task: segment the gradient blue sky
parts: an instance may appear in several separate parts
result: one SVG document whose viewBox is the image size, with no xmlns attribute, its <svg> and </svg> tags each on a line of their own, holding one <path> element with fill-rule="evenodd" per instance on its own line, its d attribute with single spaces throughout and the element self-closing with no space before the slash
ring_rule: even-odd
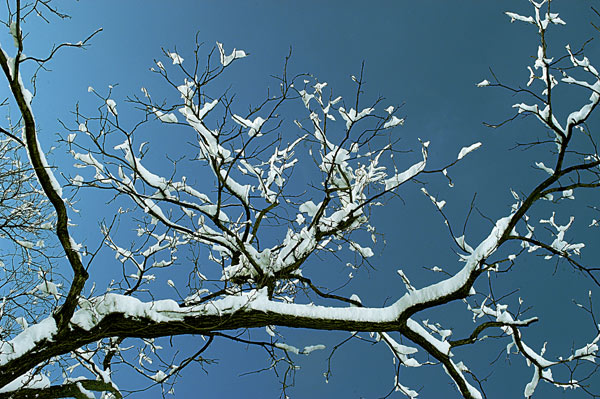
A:
<svg viewBox="0 0 600 399">
<path fill-rule="evenodd" d="M 473 194 L 477 192 L 477 207 L 493 221 L 506 214 L 513 200 L 508 189 L 527 191 L 544 176 L 532 167 L 536 152 L 508 151 L 517 141 L 531 141 L 546 134 L 534 119 L 518 120 L 496 131 L 483 127 L 482 122 L 499 122 L 513 115 L 511 105 L 524 100 L 501 90 L 475 88 L 475 83 L 490 77 L 489 66 L 506 84 L 524 85 L 538 45 L 534 26 L 511 22 L 502 12 L 509 10 L 529 15 L 532 9 L 526 0 L 492 1 L 337 1 L 110 1 L 61 2 L 73 19 L 48 25 L 37 22 L 23 27 L 31 32 L 26 43 L 27 54 L 45 54 L 52 43 L 76 42 L 101 26 L 104 30 L 86 51 L 64 51 L 38 79 L 38 92 L 33 104 L 40 129 L 40 142 L 48 148 L 61 130 L 57 119 L 72 123 L 71 112 L 78 101 L 91 112 L 96 106 L 87 90 L 88 85 L 105 92 L 109 84 L 118 84 L 112 97 L 118 100 L 140 92 L 141 85 L 160 95 L 165 86 L 149 71 L 154 59 L 162 59 L 161 48 L 174 49 L 191 61 L 196 32 L 209 50 L 219 40 L 229 52 L 233 47 L 247 51 L 251 56 L 234 64 L 226 78 L 241 109 L 264 98 L 267 86 L 277 84 L 268 76 L 279 74 L 286 54 L 292 46 L 291 73 L 309 72 L 344 96 L 354 94 L 350 76 L 359 73 L 362 60 L 366 61 L 366 98 L 386 97 L 390 104 L 403 104 L 401 112 L 407 123 L 398 132 L 406 148 L 418 149 L 417 138 L 431 140 L 430 155 L 433 168 L 454 159 L 460 148 L 480 140 L 484 145 L 453 171 L 454 189 L 450 189 L 441 177 L 428 179 L 428 191 L 448 201 L 448 215 L 461 225 Z M 404 292 L 395 271 L 402 266 L 417 287 L 438 280 L 423 268 L 443 264 L 451 271 L 460 267 L 439 216 L 415 185 L 374 215 L 379 231 L 384 232 L 387 243 L 374 262 L 376 270 L 362 272 L 344 294 L 359 293 L 365 303 L 374 307 L 398 298 Z M 584 301 L 591 284 L 562 264 L 556 267 L 532 257 L 523 260 L 516 272 L 497 278 L 498 291 L 525 290 L 518 293 L 534 308 L 531 315 L 542 315 L 542 321 L 526 333 L 538 349 L 549 335 L 559 343 L 548 352 L 567 356 L 572 343 L 590 338 L 590 323 L 570 301 Z M 342 347 L 332 360 L 333 374 L 327 385 L 323 377 L 329 351 L 315 352 L 309 357 L 298 359 L 297 385 L 288 392 L 292 398 L 374 398 L 384 396 L 393 385 L 392 355 L 381 345 L 355 343 Z M 176 387 L 176 398 L 276 398 L 281 393 L 277 378 L 270 372 L 245 376 L 239 374 L 269 365 L 262 351 L 218 341 L 206 355 L 219 361 L 203 370 L 190 366 Z M 522 397 L 523 388 L 533 372 L 515 355 L 507 361 L 502 354 L 494 367 L 488 367 L 508 342 L 456 353 L 482 378 L 496 369 L 485 386 L 489 398 Z M 562 55 L 565 43 L 577 47 L 590 37 L 600 38 L 588 22 L 600 20 L 590 11 L 591 0 L 556 0 L 553 4 L 568 26 L 555 28 L 549 38 L 557 54 Z M 402 383 L 420 391 L 423 398 L 458 397 L 453 385 L 440 367 L 424 367 L 415 371 L 401 371 Z M 82 212 L 76 234 L 94 237 L 101 212 L 96 199 L 84 192 L 80 194 Z M 348 334 L 289 331 L 286 341 L 297 346 L 324 343 L 330 348 Z M 469 233 L 473 243 L 486 234 L 491 224 L 480 216 L 472 218 Z M 535 396 L 546 398 L 581 397 L 581 393 L 550 389 L 541 385 Z M 575 212 L 583 212 L 582 227 L 588 222 L 584 201 L 561 207 L 562 221 Z M 453 326 L 453 311 L 462 310 L 459 303 L 431 316 L 446 326 Z M 199 338 L 174 340 L 184 351 L 202 345 Z M 123 373 L 116 376 L 117 383 L 125 389 L 136 377 Z M 132 398 L 160 398 L 160 389 L 133 394 Z M 165 136 L 164 152 L 186 143 Z M 577 91 L 566 93 L 564 104 L 586 99 Z M 592 61 L 600 59 L 597 44 L 592 43 L 587 51 Z M 53 159 L 58 165 L 70 163 L 58 148 Z M 597 230 L 586 241 L 590 247 L 599 242 Z M 587 248 L 587 259 L 597 258 L 598 248 Z M 12 46 L 6 34 L 1 40 L 5 49 Z M 512 361 L 523 374 L 510 370 Z M 581 323 L 588 329 L 570 328 Z M 341 264 L 338 273 L 348 273 Z M 91 273 L 101 278 L 101 269 Z M 172 134 L 156 131 L 155 136 Z M 563 117 L 575 108 L 566 108 Z"/>
</svg>

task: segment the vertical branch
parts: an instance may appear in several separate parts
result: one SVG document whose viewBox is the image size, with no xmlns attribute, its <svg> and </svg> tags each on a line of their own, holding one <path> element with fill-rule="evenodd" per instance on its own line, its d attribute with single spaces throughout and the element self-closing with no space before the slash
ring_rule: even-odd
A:
<svg viewBox="0 0 600 399">
<path fill-rule="evenodd" d="M 34 116 L 30 105 L 31 94 L 23 85 L 19 72 L 20 57 L 23 48 L 22 37 L 20 33 L 20 1 L 17 0 L 17 24 L 18 56 L 13 60 L 8 58 L 4 51 L 0 51 L 0 64 L 9 82 L 10 90 L 22 116 L 24 125 L 23 130 L 27 153 L 36 175 L 45 194 L 52 204 L 56 212 L 57 217 L 56 228 L 56 234 L 59 240 L 74 273 L 69 292 L 65 301 L 59 310 L 54 314 L 59 330 L 66 327 L 78 303 L 77 299 L 82 290 L 89 275 L 83 265 L 79 254 L 73 247 L 73 243 L 68 230 L 68 217 L 65 204 L 59 192 L 60 188 L 46 163 L 38 141 Z"/>
</svg>

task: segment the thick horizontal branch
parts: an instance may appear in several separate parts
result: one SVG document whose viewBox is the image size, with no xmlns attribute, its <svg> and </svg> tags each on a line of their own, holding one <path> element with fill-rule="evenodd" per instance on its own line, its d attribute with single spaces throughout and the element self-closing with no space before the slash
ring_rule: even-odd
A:
<svg viewBox="0 0 600 399">
<path fill-rule="evenodd" d="M 66 398 L 89 399 L 89 396 L 80 389 L 82 388 L 89 391 L 106 392 L 110 392 L 118 399 L 122 398 L 121 393 L 111 384 L 95 380 L 79 380 L 81 381 L 72 382 L 61 385 L 57 385 L 44 388 L 20 388 L 20 390 L 0 393 L 0 399 L 43 399 Z"/>
<path fill-rule="evenodd" d="M 401 327 L 397 321 L 385 321 L 381 322 L 337 319 L 321 319 L 312 317 L 261 311 L 257 310 L 243 310 L 230 314 L 220 315 L 199 315 L 184 317 L 170 321 L 158 322 L 150 318 L 133 318 L 123 313 L 112 313 L 107 315 L 89 331 L 77 326 L 72 326 L 72 330 L 60 332 L 49 340 L 40 341 L 29 351 L 7 362 L 0 366 L 0 387 L 4 386 L 42 362 L 55 356 L 63 355 L 83 346 L 102 339 L 111 337 L 130 338 L 152 338 L 193 334 L 208 335 L 212 332 L 249 328 L 265 327 L 269 325 L 317 330 L 366 331 L 398 331 Z M 354 308 L 348 310 L 359 310 Z"/>
</svg>

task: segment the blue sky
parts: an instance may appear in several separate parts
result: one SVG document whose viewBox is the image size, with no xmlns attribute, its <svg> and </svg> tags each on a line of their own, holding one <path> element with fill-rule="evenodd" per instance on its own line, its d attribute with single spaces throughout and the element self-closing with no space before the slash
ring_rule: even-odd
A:
<svg viewBox="0 0 600 399">
<path fill-rule="evenodd" d="M 503 82 L 516 86 L 525 84 L 538 45 L 534 27 L 511 22 L 502 12 L 509 10 L 529 15 L 531 11 L 528 1 L 381 1 L 369 3 L 354 1 L 206 1 L 196 2 L 118 1 L 64 3 L 71 20 L 31 24 L 25 52 L 29 54 L 45 54 L 52 43 L 76 42 L 100 27 L 104 28 L 86 51 L 66 50 L 48 66 L 53 71 L 40 73 L 34 105 L 42 145 L 48 147 L 62 130 L 56 119 L 72 124 L 75 103 L 92 112 L 98 105 L 86 89 L 90 86 L 105 94 L 110 84 L 115 85 L 113 98 L 122 100 L 131 95 L 139 95 L 141 85 L 160 96 L 174 96 L 150 70 L 154 59 L 163 59 L 160 48 L 176 50 L 185 59 L 191 60 L 196 33 L 208 51 L 219 40 L 228 49 L 243 49 L 251 55 L 235 63 L 222 84 L 236 93 L 236 102 L 242 110 L 265 97 L 267 87 L 277 85 L 269 76 L 279 74 L 286 55 L 292 47 L 291 73 L 307 72 L 326 82 L 340 95 L 351 96 L 354 89 L 350 76 L 358 74 L 365 60 L 365 98 L 373 100 L 382 95 L 390 104 L 404 104 L 400 112 L 407 122 L 397 133 L 406 149 L 418 149 L 418 138 L 431 141 L 431 167 L 440 166 L 454 159 L 461 148 L 479 140 L 484 145 L 451 172 L 456 187 L 450 189 L 442 177 L 427 178 L 428 191 L 448 201 L 448 215 L 461 225 L 475 192 L 479 210 L 494 221 L 508 212 L 512 199 L 509 189 L 527 191 L 544 176 L 532 167 L 536 152 L 508 151 L 516 142 L 531 141 L 546 134 L 533 118 L 520 119 L 496 131 L 483 126 L 482 122 L 499 122 L 514 115 L 513 104 L 524 100 L 497 89 L 476 88 L 475 83 L 490 78 L 490 66 Z M 424 267 L 446 264 L 451 271 L 460 267 L 442 221 L 416 184 L 373 216 L 380 232 L 384 233 L 387 245 L 379 249 L 374 270 L 362 272 L 342 294 L 357 293 L 372 306 L 379 306 L 404 294 L 395 269 L 409 270 L 413 284 L 419 287 L 437 280 Z M 550 348 L 558 354 L 567 354 L 573 341 L 589 338 L 582 330 L 566 328 L 573 323 L 589 323 L 584 314 L 577 313 L 570 299 L 584 301 L 593 285 L 564 265 L 556 267 L 532 257 L 524 259 L 517 271 L 498 277 L 495 288 L 509 292 L 516 287 L 543 320 L 528 332 L 539 348 L 550 333 L 561 346 Z M 326 385 L 324 378 L 329 351 L 316 352 L 297 361 L 302 367 L 296 375 L 296 386 L 289 391 L 292 398 L 371 398 L 384 396 L 394 383 L 391 355 L 382 345 L 355 343 L 342 347 L 332 359 L 333 375 Z M 177 398 L 279 397 L 278 379 L 270 372 L 239 377 L 241 373 L 266 367 L 269 361 L 260 350 L 219 341 L 206 355 L 219 363 L 206 366 L 207 374 L 198 367 L 190 367 L 175 388 Z M 465 352 L 465 359 L 481 368 L 480 378 L 496 369 L 485 389 L 490 397 L 520 397 L 531 372 L 516 355 L 510 358 L 525 374 L 510 373 L 510 364 L 502 355 L 493 367 L 488 366 L 504 348 L 505 343 Z M 577 47 L 590 37 L 600 38 L 589 22 L 600 21 L 590 10 L 591 0 L 557 0 L 552 5 L 568 25 L 555 28 L 549 39 L 556 54 L 562 55 L 565 43 Z M 439 366 L 401 372 L 401 379 L 412 388 L 422 388 L 422 398 L 457 397 L 454 387 Z M 80 195 L 81 212 L 75 233 L 94 238 L 104 199 L 83 191 Z M 287 340 L 299 346 L 322 343 L 330 348 L 348 336 L 344 333 L 286 331 Z M 164 138 L 160 151 L 169 152 L 187 144 L 171 131 L 144 132 L 154 139 Z M 560 208 L 562 220 L 580 212 L 588 218 L 586 201 L 597 201 L 597 195 L 585 194 L 582 200 Z M 473 241 L 484 237 L 491 224 L 482 217 L 474 217 L 468 228 Z M 459 304 L 448 307 L 449 311 L 431 313 L 432 319 L 453 325 L 453 310 L 461 310 Z M 546 398 L 579 397 L 577 393 L 541 388 L 537 395 Z M 175 339 L 181 350 L 202 346 L 200 338 Z M 564 105 L 586 99 L 579 92 L 565 92 Z M 71 165 L 59 147 L 53 158 L 57 165 Z M 159 388 L 149 392 L 132 394 L 134 398 L 161 397 Z M 122 373 L 116 379 L 122 388 L 137 377 Z M 587 52 L 592 61 L 599 58 L 598 45 L 592 42 Z M 598 231 L 586 232 L 589 247 L 598 242 Z M 125 105 L 120 113 L 126 121 L 135 121 L 135 113 L 125 114 Z M 587 259 L 597 258 L 598 248 L 589 248 Z M 327 273 L 347 273 L 342 264 Z M 106 278 L 100 269 L 91 272 L 98 279 Z M 3 35 L 3 48 L 12 45 Z M 574 109 L 566 108 L 563 117 Z"/>
</svg>

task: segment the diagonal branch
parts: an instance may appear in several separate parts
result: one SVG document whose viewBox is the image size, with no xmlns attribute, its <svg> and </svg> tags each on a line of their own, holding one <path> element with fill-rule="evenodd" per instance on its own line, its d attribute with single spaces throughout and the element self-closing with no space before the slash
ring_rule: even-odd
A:
<svg viewBox="0 0 600 399">
<path fill-rule="evenodd" d="M 31 94 L 23 87 L 17 66 L 21 63 L 18 59 L 9 60 L 4 51 L 0 51 L 0 64 L 8 80 L 11 91 L 23 118 L 24 126 L 24 137 L 28 154 L 36 175 L 45 194 L 53 205 L 57 216 L 56 233 L 74 273 L 69 293 L 64 303 L 54 316 L 60 329 L 66 328 L 69 320 L 73 314 L 77 305 L 78 297 L 81 292 L 88 277 L 88 274 L 83 265 L 79 254 L 73 247 L 73 243 L 68 230 L 68 217 L 65 204 L 57 190 L 58 184 L 55 180 L 45 162 L 45 158 L 38 143 L 35 120 L 30 106 Z M 12 69 L 10 64 L 14 62 Z"/>
</svg>

